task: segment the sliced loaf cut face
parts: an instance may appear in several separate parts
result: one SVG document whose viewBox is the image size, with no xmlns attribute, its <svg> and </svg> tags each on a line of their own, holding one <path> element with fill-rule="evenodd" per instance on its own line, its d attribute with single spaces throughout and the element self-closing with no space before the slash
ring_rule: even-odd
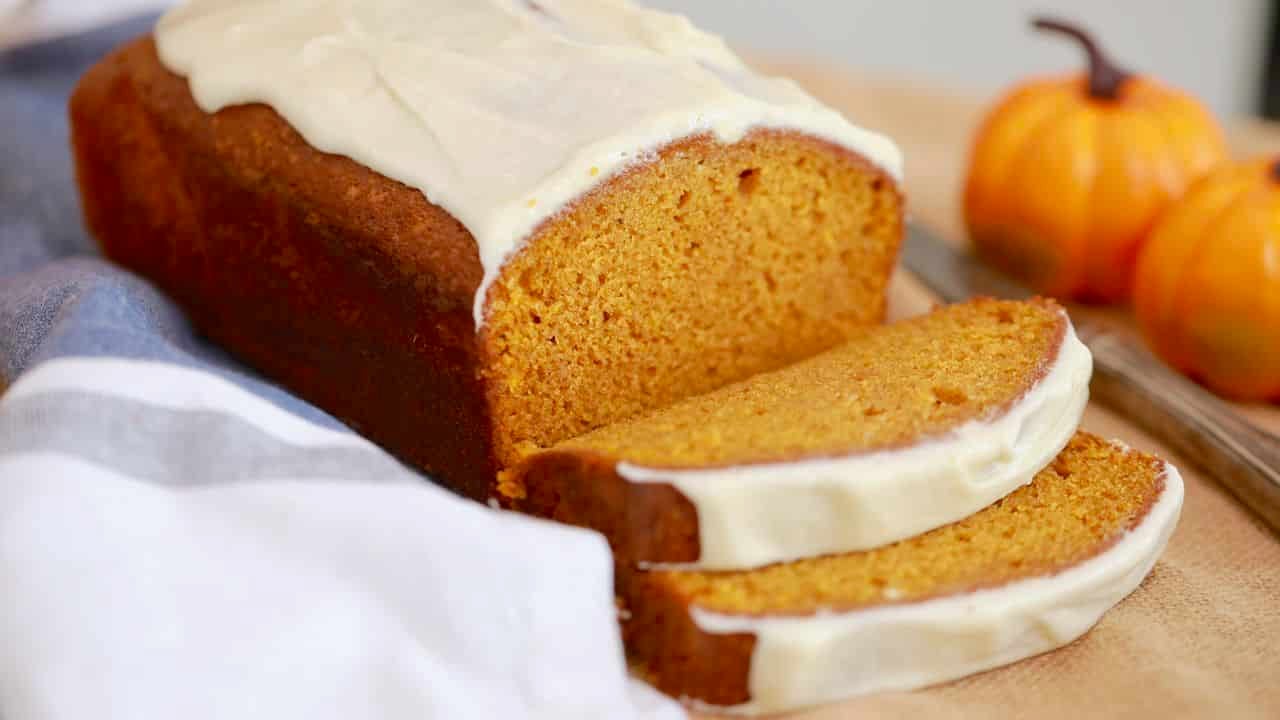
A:
<svg viewBox="0 0 1280 720">
<path fill-rule="evenodd" d="M 1176 470 L 1159 459 L 1081 432 L 1030 484 L 964 521 L 876 550 L 810 559 L 746 572 L 645 571 L 619 567 L 617 584 L 625 609 L 623 627 L 629 655 L 638 672 L 668 694 L 743 714 L 783 711 L 866 693 L 924 687 L 1003 665 L 1065 645 L 1085 633 L 1099 618 L 1140 584 L 1167 543 L 1179 516 L 1184 488 Z"/>
<path fill-rule="evenodd" d="M 523 463 L 515 478 L 526 494 L 523 510 L 601 531 L 608 537 L 621 564 L 673 564 L 702 569 L 745 569 L 806 557 L 878 547 L 967 517 L 1030 481 L 1072 437 L 1086 402 L 1092 361 L 1060 307 L 1047 300 L 1020 302 L 983 299 L 939 309 L 926 316 L 857 331 L 848 343 L 795 365 L 698 396 L 631 421 L 615 424 L 563 443 Z"/>
</svg>

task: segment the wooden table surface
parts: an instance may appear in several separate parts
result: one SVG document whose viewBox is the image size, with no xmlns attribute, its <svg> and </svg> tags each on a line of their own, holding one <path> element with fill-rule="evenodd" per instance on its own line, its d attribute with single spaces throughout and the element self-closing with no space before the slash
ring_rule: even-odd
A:
<svg viewBox="0 0 1280 720">
<path fill-rule="evenodd" d="M 870 717 L 1049 717 L 1075 720 L 1080 717 L 1280 717 L 1280 693 L 1272 689 L 1280 670 L 1280 601 L 1272 602 L 1280 593 L 1280 542 L 1210 479 L 1121 417 L 1092 403 L 1085 415 L 1084 428 L 1169 459 L 1183 471 L 1188 490 L 1182 520 L 1166 555 L 1144 587 L 1106 616 L 1098 628 L 1068 648 L 971 679 L 914 693 L 890 693 L 800 713 L 805 720 L 839 720 Z M 964 243 L 959 202 L 969 145 L 983 113 L 995 97 L 969 96 L 919 83 L 866 76 L 816 65 L 757 58 L 756 64 L 771 73 L 790 76 L 859 124 L 891 135 L 905 151 L 908 216 L 956 243 Z M 1238 157 L 1280 152 L 1280 126 L 1250 120 L 1233 124 L 1228 134 Z M 891 317 L 913 314 L 928 308 L 935 299 L 906 272 L 898 272 L 891 294 Z M 1237 406 L 1242 413 L 1261 425 L 1280 433 L 1280 406 Z M 1109 310 L 1108 319 L 1132 328 L 1126 310 Z"/>
</svg>

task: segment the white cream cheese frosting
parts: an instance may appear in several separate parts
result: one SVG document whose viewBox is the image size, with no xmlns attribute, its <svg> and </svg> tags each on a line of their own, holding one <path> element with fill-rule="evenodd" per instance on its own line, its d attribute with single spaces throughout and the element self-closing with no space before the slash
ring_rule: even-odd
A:
<svg viewBox="0 0 1280 720">
<path fill-rule="evenodd" d="M 693 504 L 697 512 L 701 555 L 696 562 L 662 567 L 717 570 L 746 569 L 818 555 L 864 550 L 888 544 L 963 519 L 1031 481 L 1065 446 L 1075 432 L 1085 408 L 1092 369 L 1092 357 L 1068 323 L 1055 359 L 1041 378 L 1010 407 L 994 416 L 969 421 L 944 435 L 907 447 L 835 457 L 710 469 L 668 469 L 618 463 L 618 474 L 631 483 L 670 483 Z"/>
<path fill-rule="evenodd" d="M 1110 609 L 1139 586 L 1165 548 L 1178 520 L 1183 499 L 1183 482 L 1175 468 L 1165 465 L 1163 491 L 1140 524 L 1096 557 L 1059 573 L 1010 583 L 999 587 L 921 602 L 840 613 L 833 612 L 801 617 L 759 617 L 721 614 L 694 607 L 692 613 L 696 625 L 707 633 L 750 633 L 756 637 L 749 678 L 750 703 L 716 710 L 738 714 L 759 714 L 799 708 L 872 692 L 915 689 L 998 667 L 1066 645 L 1085 633 Z"/>
<path fill-rule="evenodd" d="M 719 38 L 697 30 L 685 18 L 638 7 L 625 0 L 192 0 L 164 16 L 155 33 L 160 59 L 171 71 L 186 77 L 198 106 L 210 113 L 235 104 L 264 103 L 278 112 L 316 149 L 349 157 L 385 176 L 419 190 L 461 222 L 474 235 L 485 274 L 473 305 L 477 329 L 483 324 L 484 296 L 503 264 L 538 225 L 607 178 L 675 140 L 705 133 L 730 144 L 755 128 L 790 129 L 821 138 L 856 152 L 894 177 L 901 178 L 901 154 L 891 140 L 855 126 L 788 80 L 755 75 Z"/>
</svg>

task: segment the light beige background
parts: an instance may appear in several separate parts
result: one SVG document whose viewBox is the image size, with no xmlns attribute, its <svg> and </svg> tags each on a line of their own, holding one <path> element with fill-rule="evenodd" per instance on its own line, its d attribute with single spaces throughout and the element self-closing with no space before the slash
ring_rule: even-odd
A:
<svg viewBox="0 0 1280 720">
<path fill-rule="evenodd" d="M 700 26 L 727 37 L 737 48 L 814 57 L 827 62 L 898 77 L 921 78 L 976 94 L 988 94 L 1029 73 L 1049 72 L 1079 65 L 1081 53 L 1063 41 L 1034 35 L 1025 27 L 1029 15 L 1044 11 L 1087 24 L 1120 61 L 1135 69 L 1150 72 L 1191 91 L 1224 116 L 1252 113 L 1256 105 L 1270 0 L 637 0 L 640 4 L 690 15 Z M 0 0 L 0 47 L 23 39 L 71 32 L 130 13 L 160 9 L 177 0 Z M 23 6 L 21 14 L 10 15 L 8 11 Z"/>
<path fill-rule="evenodd" d="M 989 94 L 1026 75 L 1078 67 L 1082 54 L 1064 40 L 1032 34 L 1026 23 L 1034 12 L 1046 12 L 1087 24 L 1121 64 L 1157 75 L 1196 94 L 1223 116 L 1253 112 L 1256 106 L 1270 2 L 1260 0 L 638 0 L 649 6 L 688 15 L 703 27 L 727 37 L 737 47 L 797 56 L 812 56 L 830 63 L 901 77 L 920 78 L 979 95 Z"/>
</svg>

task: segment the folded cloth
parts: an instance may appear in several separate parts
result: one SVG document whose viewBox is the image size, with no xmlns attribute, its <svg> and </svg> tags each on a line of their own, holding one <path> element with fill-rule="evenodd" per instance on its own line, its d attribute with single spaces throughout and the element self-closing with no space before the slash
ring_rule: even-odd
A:
<svg viewBox="0 0 1280 720">
<path fill-rule="evenodd" d="M 0 54 L 0 176 L 0 378 L 9 386 L 0 399 L 0 715 L 8 719 L 218 718 L 342 718 L 682 718 L 678 706 L 627 677 L 613 601 L 610 554 L 600 536 L 485 508 L 434 486 L 328 416 L 247 370 L 194 335 L 174 306 L 146 283 L 98 258 L 80 224 L 67 147 L 65 104 L 68 91 L 88 62 L 147 23 L 135 24 Z"/>
<path fill-rule="evenodd" d="M 83 0 L 0 0 L 0 48 L 8 47 L 79 32 L 137 15 L 143 12 L 161 9 L 174 4 L 176 0 L 94 0 L 90 3 Z"/>
</svg>

